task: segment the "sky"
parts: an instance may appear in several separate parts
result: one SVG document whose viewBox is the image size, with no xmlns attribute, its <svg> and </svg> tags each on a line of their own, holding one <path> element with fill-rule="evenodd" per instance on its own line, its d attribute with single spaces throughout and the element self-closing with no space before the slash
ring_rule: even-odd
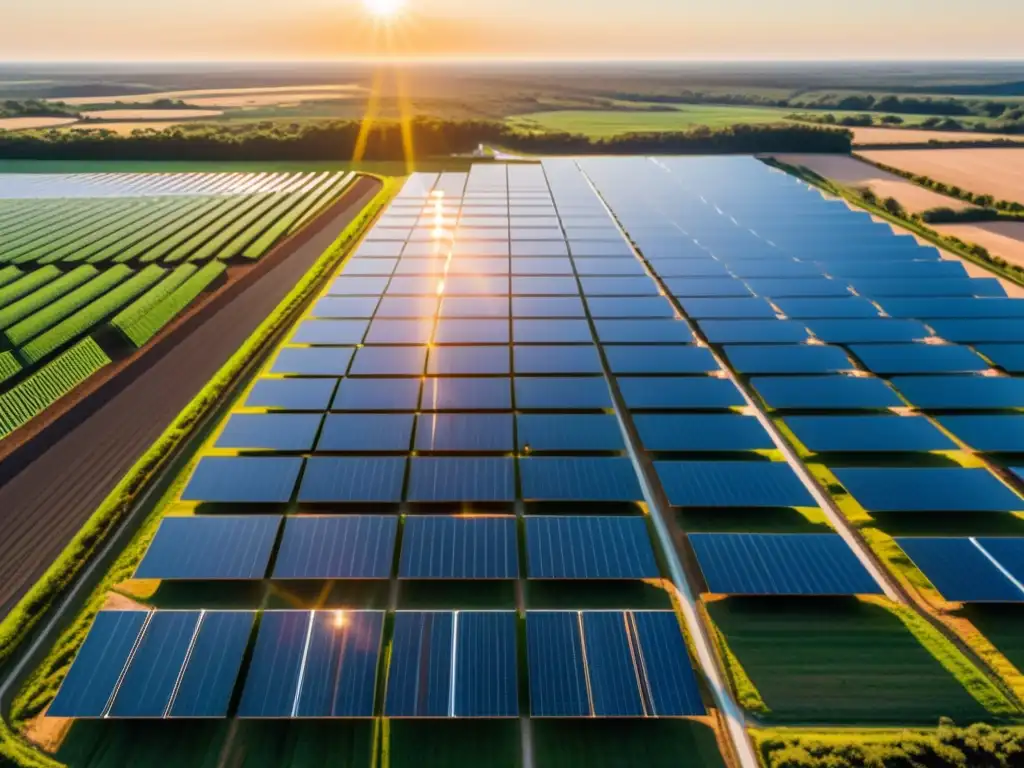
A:
<svg viewBox="0 0 1024 768">
<path fill-rule="evenodd" d="M 535 0 L 410 0 L 386 29 L 374 21 L 361 0 L 1 0 L 4 34 L 0 58 L 8 61 L 333 60 L 388 56 L 453 58 L 666 59 L 992 59 L 1024 57 L 1024 2 L 1017 0 L 903 0 Z"/>
</svg>

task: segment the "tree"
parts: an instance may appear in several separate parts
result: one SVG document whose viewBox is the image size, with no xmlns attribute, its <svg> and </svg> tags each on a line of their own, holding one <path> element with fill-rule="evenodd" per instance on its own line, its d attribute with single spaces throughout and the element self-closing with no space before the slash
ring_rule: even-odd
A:
<svg viewBox="0 0 1024 768">
<path fill-rule="evenodd" d="M 902 204 L 893 197 L 886 197 L 882 203 L 882 208 L 889 213 L 895 216 L 903 217 L 906 213 Z"/>
</svg>

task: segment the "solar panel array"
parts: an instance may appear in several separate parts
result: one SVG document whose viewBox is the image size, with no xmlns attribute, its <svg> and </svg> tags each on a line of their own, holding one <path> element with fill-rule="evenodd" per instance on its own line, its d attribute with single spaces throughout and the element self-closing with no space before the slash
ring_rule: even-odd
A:
<svg viewBox="0 0 1024 768">
<path fill-rule="evenodd" d="M 1013 357 L 1013 336 L 987 321 L 1024 316 L 995 280 L 970 278 L 959 264 L 749 158 L 589 158 L 474 166 L 470 173 L 415 174 L 254 381 L 204 450 L 174 507 L 139 567 L 137 578 L 338 582 L 388 580 L 389 598 L 371 609 L 265 610 L 235 696 L 240 717 L 680 717 L 704 712 L 680 619 L 672 610 L 580 610 L 578 590 L 593 582 L 659 580 L 672 572 L 666 542 L 699 567 L 705 592 L 730 595 L 824 596 L 879 593 L 882 588 L 841 535 L 770 532 L 778 513 L 817 516 L 820 495 L 779 446 L 784 435 L 869 513 L 1014 511 L 1021 507 L 1011 474 L 989 470 L 1024 442 L 1019 417 L 1005 412 L 1024 391 L 1012 368 L 996 365 Z M 515 606 L 492 596 L 427 611 L 410 596 L 442 595 L 453 583 L 516 587 Z M 99 705 L 78 705 L 75 684 L 65 683 L 63 711 L 115 717 L 116 690 Z M 749 520 L 749 532 L 715 527 L 715 517 Z M 706 531 L 668 540 L 699 515 Z M 533 601 L 540 589 L 559 596 L 558 611 Z M 982 456 L 969 468 L 957 464 L 967 444 Z"/>
</svg>

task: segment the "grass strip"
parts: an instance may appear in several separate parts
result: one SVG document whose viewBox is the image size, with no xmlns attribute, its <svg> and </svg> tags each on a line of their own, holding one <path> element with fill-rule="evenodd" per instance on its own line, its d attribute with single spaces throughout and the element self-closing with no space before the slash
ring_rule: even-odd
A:
<svg viewBox="0 0 1024 768">
<path fill-rule="evenodd" d="M 44 285 L 60 276 L 61 272 L 57 267 L 49 266 L 40 269 L 34 270 L 22 277 L 0 288 L 0 307 L 5 307 L 25 296 L 37 290 Z M 15 266 L 8 268 L 18 270 Z"/>
<path fill-rule="evenodd" d="M 100 272 L 95 267 L 83 265 L 47 284 L 42 288 L 15 302 L 0 309 L 0 331 L 7 328 L 40 309 L 47 306 L 78 286 L 95 277 Z"/>
<path fill-rule="evenodd" d="M 109 358 L 92 338 L 87 338 L 75 345 L 7 392 L 0 395 L 0 438 L 5 437 L 43 411 L 103 367 L 111 362 Z"/>
<path fill-rule="evenodd" d="M 150 265 L 37 337 L 21 349 L 22 356 L 26 361 L 35 364 L 75 339 L 88 332 L 162 278 L 165 273 L 164 269 L 156 265 Z"/>
<path fill-rule="evenodd" d="M 130 276 L 134 270 L 126 266 L 118 265 L 101 273 L 88 282 L 9 328 L 4 334 L 12 344 L 19 346 L 39 335 L 89 303 L 107 292 Z"/>
<path fill-rule="evenodd" d="M 126 323 L 113 324 L 136 348 L 141 347 L 151 339 L 165 326 L 186 308 L 204 291 L 223 275 L 227 268 L 225 264 L 218 262 L 211 262 L 187 278 L 183 283 L 162 299 L 157 302 L 144 314 L 133 319 Z"/>
</svg>

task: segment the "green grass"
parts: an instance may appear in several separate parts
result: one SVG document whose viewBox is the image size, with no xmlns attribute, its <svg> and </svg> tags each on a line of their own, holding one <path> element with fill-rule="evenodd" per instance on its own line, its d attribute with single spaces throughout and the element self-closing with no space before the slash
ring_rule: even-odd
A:
<svg viewBox="0 0 1024 768">
<path fill-rule="evenodd" d="M 40 413 L 110 362 L 109 358 L 91 338 L 87 338 L 62 354 L 4 394 L 0 395 L 0 438 L 5 437 Z"/>
<path fill-rule="evenodd" d="M 248 259 L 256 259 L 261 257 L 283 236 L 294 231 L 322 210 L 324 206 L 342 192 L 352 181 L 352 175 L 346 175 L 313 192 L 286 214 L 280 217 L 261 235 L 250 243 L 242 255 Z"/>
<path fill-rule="evenodd" d="M 686 720 L 661 720 L 639 721 L 604 720 L 533 720 L 535 768 L 623 768 L 629 766 L 642 766 L 646 768 L 724 768 L 725 764 L 719 751 L 713 730 L 702 722 Z"/>
<path fill-rule="evenodd" d="M 1019 671 L 1024 669 L 1024 605 L 1003 605 L 973 604 L 964 608 L 962 615 L 972 623 Z"/>
<path fill-rule="evenodd" d="M 11 350 L 0 352 L 0 384 L 14 376 L 21 371 L 22 365 Z"/>
<path fill-rule="evenodd" d="M 764 720 L 777 722 L 930 724 L 944 715 L 966 723 L 1014 714 L 1010 704 L 951 644 L 929 626 L 909 631 L 906 622 L 926 623 L 906 608 L 913 618 L 897 614 L 880 604 L 852 599 L 752 599 L 732 598 L 708 604 L 708 612 L 734 656 L 770 711 Z M 958 669 L 959 678 L 949 671 L 950 666 Z M 974 696 L 963 683 L 972 687 Z"/>
<path fill-rule="evenodd" d="M 435 721 L 390 720 L 387 726 L 382 758 L 379 764 L 382 768 L 460 768 L 464 766 L 486 766 L 490 768 L 517 768 L 521 765 L 519 720 L 474 721 L 470 720 Z"/>
<path fill-rule="evenodd" d="M 22 277 L 23 273 L 17 266 L 12 265 L 1 269 L 0 270 L 0 287 L 6 286 L 10 283 L 15 281 Z M 4 302 L 0 298 L 0 306 L 2 306 Z"/>
<path fill-rule="evenodd" d="M 87 265 L 83 265 L 46 284 L 41 288 L 7 306 L 0 309 L 0 330 L 5 329 L 43 308 L 48 306 L 72 290 L 99 274 L 97 268 Z"/>
<path fill-rule="evenodd" d="M 124 323 L 113 323 L 115 327 L 136 347 L 141 347 L 154 337 L 164 327 L 186 308 L 204 291 L 223 275 L 228 267 L 222 262 L 211 262 L 186 279 L 183 283 L 162 299 L 154 304 L 143 314 Z"/>
</svg>

